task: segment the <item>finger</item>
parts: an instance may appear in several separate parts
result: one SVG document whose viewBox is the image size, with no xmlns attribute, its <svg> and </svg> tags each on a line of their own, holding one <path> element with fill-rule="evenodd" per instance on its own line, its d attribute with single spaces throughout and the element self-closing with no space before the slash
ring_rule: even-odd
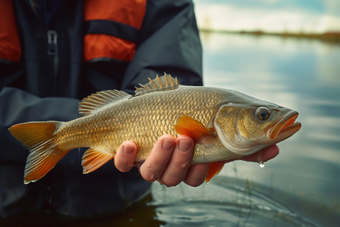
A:
<svg viewBox="0 0 340 227">
<path fill-rule="evenodd" d="M 271 146 L 266 148 L 256 153 L 246 157 L 244 157 L 240 160 L 250 161 L 252 162 L 267 161 L 275 157 L 279 154 L 279 149 L 277 145 L 273 145 Z"/>
<path fill-rule="evenodd" d="M 255 162 L 264 161 L 264 162 L 269 160 L 275 157 L 279 154 L 279 149 L 277 145 L 272 145 L 257 152 L 249 156 L 243 157 L 235 160 L 242 160 L 246 161 Z"/>
<path fill-rule="evenodd" d="M 209 168 L 209 163 L 199 163 L 201 164 L 196 164 L 191 166 L 188 170 L 184 180 L 185 183 L 191 186 L 196 187 L 200 185 L 205 181 Z"/>
<path fill-rule="evenodd" d="M 163 135 L 156 143 L 152 150 L 150 155 L 141 166 L 139 169 L 142 176 L 145 180 L 153 182 L 154 181 L 160 178 L 170 159 L 175 148 L 175 139 L 173 136 L 169 135 Z"/>
<path fill-rule="evenodd" d="M 114 164 L 118 170 L 122 172 L 126 172 L 130 171 L 133 166 L 133 165 L 137 150 L 137 148 L 136 144 L 131 141 L 124 141 L 118 149 L 116 154 L 115 155 L 114 160 Z"/>
<path fill-rule="evenodd" d="M 194 148 L 194 141 L 190 137 L 182 135 L 179 135 L 177 139 L 176 140 L 176 146 L 169 162 L 160 179 L 162 183 L 163 183 L 168 186 L 175 186 L 181 182 L 184 178 L 191 162 Z"/>
</svg>

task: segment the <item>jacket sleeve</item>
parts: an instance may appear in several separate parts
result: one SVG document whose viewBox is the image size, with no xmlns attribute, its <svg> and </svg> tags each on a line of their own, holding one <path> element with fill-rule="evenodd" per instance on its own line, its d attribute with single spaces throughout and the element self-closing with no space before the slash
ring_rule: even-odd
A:
<svg viewBox="0 0 340 227">
<path fill-rule="evenodd" d="M 15 124 L 30 121 L 45 121 L 49 120 L 66 121 L 79 117 L 78 108 L 79 100 L 68 98 L 41 98 L 19 89 L 8 87 L 4 87 L 0 92 L 0 146 L 1 150 L 0 155 L 0 165 L 22 164 L 26 162 L 26 158 L 28 153 L 27 149 L 9 133 L 8 128 Z"/>
<path fill-rule="evenodd" d="M 134 86 L 141 82 L 143 84 L 148 82 L 147 77 L 154 78 L 156 74 L 161 75 L 165 72 L 173 76 L 178 78 L 180 84 L 193 85 L 203 85 L 202 76 L 202 50 L 197 27 L 193 4 L 190 0 L 157 1 L 150 0 L 147 4 L 146 12 L 140 33 L 140 39 L 137 45 L 137 50 L 134 57 L 127 68 L 122 83 L 122 89 L 130 93 L 134 91 Z"/>
</svg>

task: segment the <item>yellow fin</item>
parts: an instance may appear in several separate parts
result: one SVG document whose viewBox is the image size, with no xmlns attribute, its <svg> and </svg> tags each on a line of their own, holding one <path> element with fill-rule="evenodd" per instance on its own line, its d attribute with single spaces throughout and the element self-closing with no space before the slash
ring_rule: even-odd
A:
<svg viewBox="0 0 340 227">
<path fill-rule="evenodd" d="M 136 86 L 135 95 L 137 96 L 152 92 L 161 91 L 173 90 L 178 88 L 179 86 L 179 84 L 176 76 L 175 80 L 170 74 L 168 74 L 164 73 L 164 75 L 160 77 L 157 75 L 156 74 L 156 78 L 152 80 L 149 77 L 149 83 L 144 85 L 140 84 L 139 83 L 140 88 L 137 88 Z"/>
<path fill-rule="evenodd" d="M 218 161 L 220 162 L 216 162 L 210 163 L 210 164 L 206 180 L 206 182 L 208 182 L 219 173 L 222 169 L 225 163 L 225 161 Z"/>
<path fill-rule="evenodd" d="M 204 139 L 208 137 L 215 137 L 215 135 L 213 134 L 204 126 L 198 121 L 186 115 L 182 115 L 184 116 L 179 117 L 175 126 L 174 125 L 175 130 L 178 134 L 185 135 L 189 136 L 194 139 L 195 143 L 203 143 Z"/>
<path fill-rule="evenodd" d="M 86 174 L 91 172 L 97 169 L 108 162 L 109 160 L 113 159 L 114 155 L 114 154 L 97 150 L 93 148 L 89 148 L 84 154 L 82 158 L 83 174 Z"/>
<path fill-rule="evenodd" d="M 116 102 L 129 99 L 132 96 L 123 91 L 113 90 L 107 90 L 105 91 L 101 91 L 91 95 L 86 98 L 84 98 L 80 104 L 78 109 L 80 114 L 85 115 L 83 116 L 89 115 L 103 107 L 109 104 L 116 103 Z"/>
<path fill-rule="evenodd" d="M 55 144 L 54 137 L 59 127 L 64 123 L 53 121 L 47 122 L 31 122 L 20 124 L 15 125 L 9 128 L 10 133 L 17 139 L 22 143 L 29 149 L 30 153 L 27 158 L 25 169 L 24 178 L 24 183 L 27 184 L 38 180 L 44 176 L 55 166 L 57 162 L 65 156 L 69 151 L 62 150 Z"/>
</svg>

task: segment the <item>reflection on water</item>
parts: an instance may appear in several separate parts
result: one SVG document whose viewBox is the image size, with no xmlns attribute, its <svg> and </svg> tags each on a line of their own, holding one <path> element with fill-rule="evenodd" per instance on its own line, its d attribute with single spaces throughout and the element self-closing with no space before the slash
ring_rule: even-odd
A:
<svg viewBox="0 0 340 227">
<path fill-rule="evenodd" d="M 195 190 L 183 184 L 175 188 L 166 188 L 157 184 L 153 186 L 152 195 L 153 193 L 153 201 L 148 205 L 155 207 L 156 214 L 155 219 L 166 223 L 164 226 L 245 226 L 249 227 L 266 226 L 270 226 L 283 227 L 288 226 L 295 227 L 315 227 L 315 225 L 300 217 L 285 207 L 263 194 L 252 190 L 249 184 L 245 188 L 231 183 L 226 177 L 217 177 L 213 183 L 208 185 L 203 185 Z"/>
<path fill-rule="evenodd" d="M 270 36 L 255 37 L 244 35 L 232 35 L 213 33 L 201 33 L 204 50 L 204 76 L 205 86 L 221 87 L 240 91 L 249 95 L 285 106 L 297 110 L 300 114 L 298 121 L 302 122 L 302 128 L 296 135 L 280 144 L 280 155 L 266 164 L 264 169 L 259 168 L 258 165 L 242 162 L 236 162 L 238 172 L 239 182 L 248 178 L 254 189 L 269 196 L 283 204 L 294 212 L 311 220 L 323 226 L 340 226 L 340 83 L 340 45 L 322 43 L 316 40 L 286 39 Z M 235 177 L 232 165 L 227 164 L 219 175 L 231 177 Z"/>
</svg>

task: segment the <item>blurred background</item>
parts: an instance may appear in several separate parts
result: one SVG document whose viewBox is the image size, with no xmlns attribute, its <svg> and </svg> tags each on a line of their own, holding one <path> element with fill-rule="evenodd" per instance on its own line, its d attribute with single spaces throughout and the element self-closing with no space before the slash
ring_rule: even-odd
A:
<svg viewBox="0 0 340 227">
<path fill-rule="evenodd" d="M 204 85 L 236 90 L 246 94 L 297 110 L 300 114 L 298 121 L 302 122 L 302 129 L 294 136 L 279 144 L 281 154 L 261 168 L 257 164 L 238 161 L 226 164 L 220 174 L 209 184 L 205 184 L 195 189 L 182 184 L 174 188 L 164 188 L 157 183 L 153 184 L 153 202 L 149 204 L 155 207 L 155 219 L 162 222 L 162 226 L 320 226 L 335 227 L 340 225 L 340 0 L 194 0 L 196 15 L 204 52 L 203 58 L 204 66 Z"/>
<path fill-rule="evenodd" d="M 200 29 L 214 31 L 234 31 L 238 32 L 243 31 L 259 31 L 271 33 L 322 34 L 328 32 L 340 32 L 340 1 L 336 0 L 247 0 L 194 0 L 196 7 L 196 13 L 198 25 Z"/>
</svg>

